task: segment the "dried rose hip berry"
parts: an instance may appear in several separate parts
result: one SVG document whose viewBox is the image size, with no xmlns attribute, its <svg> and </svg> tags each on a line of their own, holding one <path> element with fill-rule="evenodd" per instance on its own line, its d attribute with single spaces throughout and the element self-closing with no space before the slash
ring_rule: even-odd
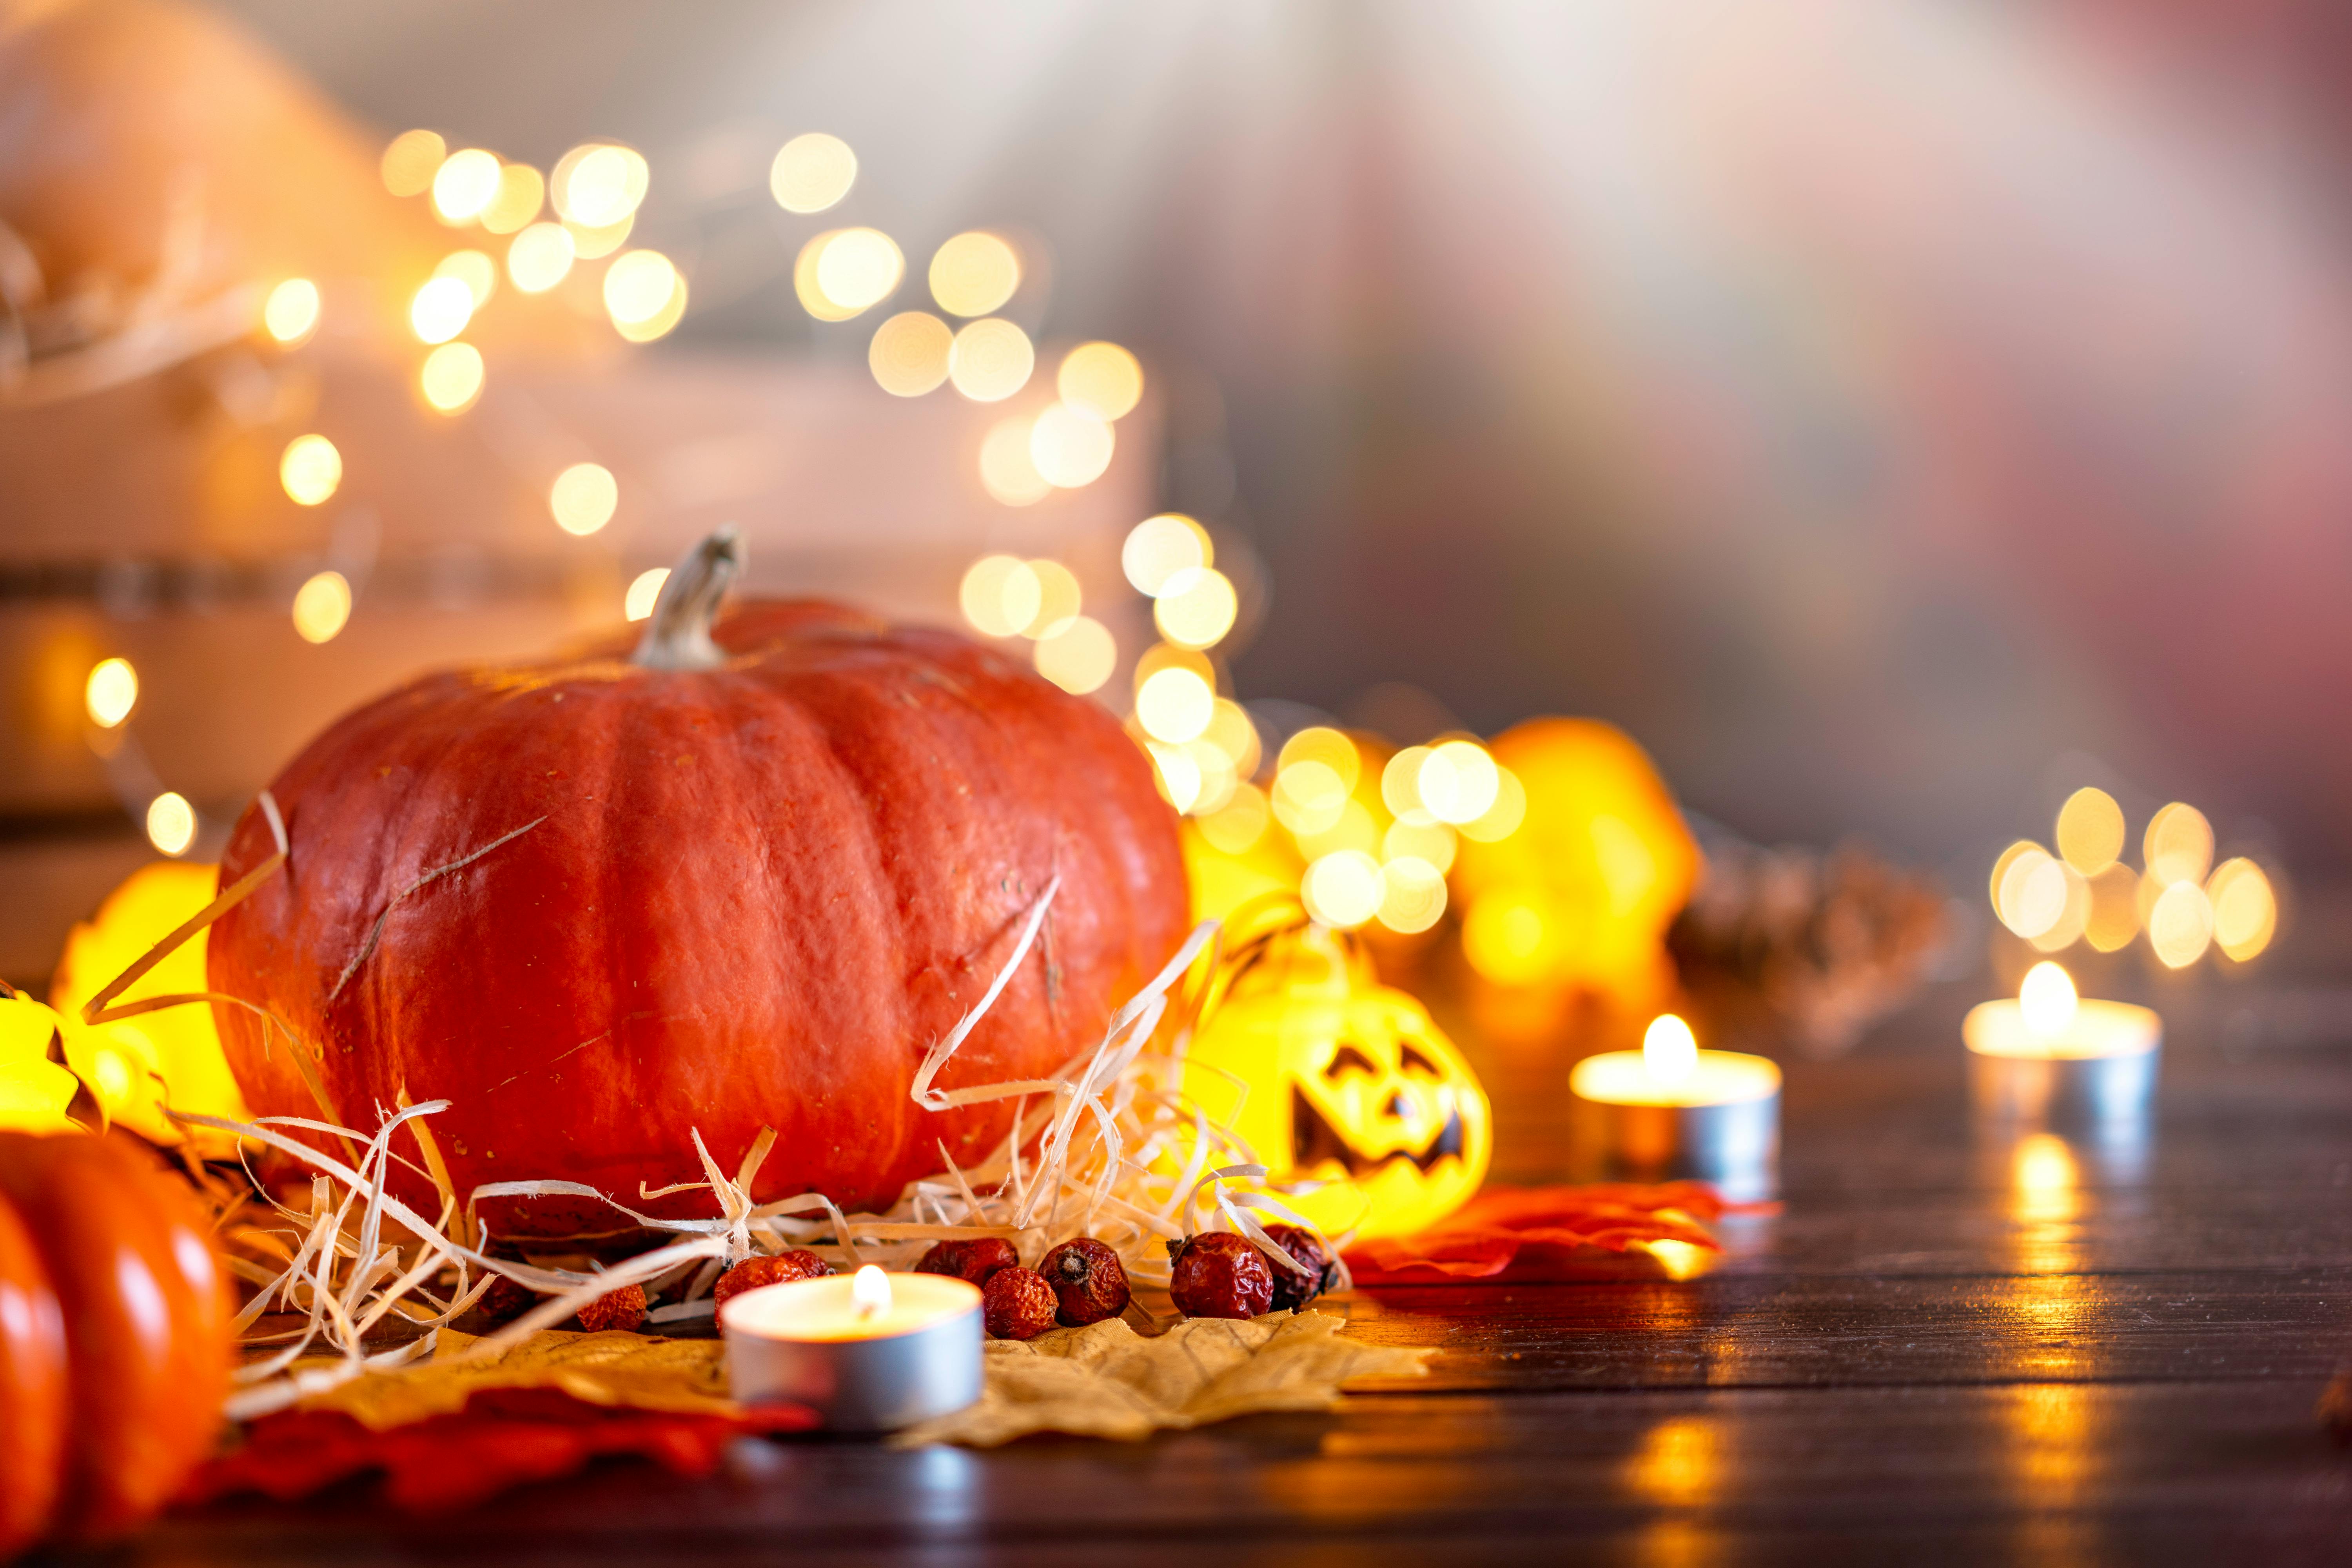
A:
<svg viewBox="0 0 2352 1568">
<path fill-rule="evenodd" d="M 1336 1266 L 1320 1237 L 1305 1227 L 1286 1225 L 1269 1225 L 1266 1233 L 1307 1271 L 1305 1275 L 1270 1261 L 1273 1284 L 1272 1309 L 1297 1310 L 1330 1288 Z"/>
<path fill-rule="evenodd" d="M 1189 1317 L 1250 1319 L 1269 1311 L 1274 1289 L 1273 1267 L 1255 1245 L 1236 1235 L 1214 1231 L 1169 1244 L 1172 1265 L 1170 1291 L 1176 1307 Z"/>
<path fill-rule="evenodd" d="M 1054 1325 L 1057 1304 L 1054 1289 L 1037 1271 L 1013 1265 L 995 1271 L 983 1287 L 983 1321 L 990 1335 L 999 1339 L 1029 1340 Z"/>
<path fill-rule="evenodd" d="M 940 1241 L 930 1247 L 915 1266 L 915 1272 L 942 1274 L 963 1279 L 973 1284 L 984 1286 L 990 1277 L 1001 1269 L 1016 1266 L 1019 1258 L 1011 1243 L 998 1237 L 974 1239 Z"/>
<path fill-rule="evenodd" d="M 1093 1238 L 1078 1238 L 1063 1244 L 1047 1253 L 1037 1269 L 1054 1289 L 1058 1300 L 1057 1321 L 1064 1326 L 1084 1326 L 1118 1315 L 1129 1302 L 1130 1291 L 1123 1265 L 1114 1249 Z"/>
<path fill-rule="evenodd" d="M 579 1309 L 577 1318 L 584 1331 L 634 1331 L 643 1324 L 647 1315 L 647 1302 L 642 1285 L 629 1283 L 589 1302 Z"/>
<path fill-rule="evenodd" d="M 537 1294 L 503 1275 L 498 1275 L 476 1304 L 475 1310 L 492 1324 L 504 1324 L 520 1316 L 541 1300 Z"/>
<path fill-rule="evenodd" d="M 830 1268 L 815 1253 L 803 1249 L 791 1249 L 778 1255 L 751 1257 L 721 1274 L 713 1289 L 714 1303 L 721 1304 L 741 1291 L 773 1284 L 823 1277 L 831 1273 Z"/>
</svg>

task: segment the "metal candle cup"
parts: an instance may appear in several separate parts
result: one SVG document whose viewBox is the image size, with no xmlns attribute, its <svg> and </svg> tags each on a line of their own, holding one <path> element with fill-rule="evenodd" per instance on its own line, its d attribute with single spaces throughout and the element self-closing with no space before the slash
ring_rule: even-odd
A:
<svg viewBox="0 0 2352 1568">
<path fill-rule="evenodd" d="M 893 1430 L 963 1408 L 980 1398 L 982 1384 L 982 1298 L 979 1289 L 958 1278 L 923 1274 L 883 1275 L 876 1268 L 863 1285 L 857 1277 L 835 1276 L 758 1288 L 733 1297 L 719 1310 L 733 1397 L 745 1403 L 790 1402 L 813 1407 L 827 1429 L 870 1432 Z M 866 1294 L 873 1279 L 885 1282 L 878 1310 Z"/>
<path fill-rule="evenodd" d="M 2146 1122 L 2160 1061 L 2161 1019 L 2152 1009 L 2095 998 L 2078 1001 L 2061 1026 L 2032 1027 L 2019 998 L 1983 1003 L 1971 1010 L 1963 1022 L 1972 1101 L 1979 1115 L 1991 1121 L 2085 1131 L 2133 1129 Z"/>
<path fill-rule="evenodd" d="M 1694 1179 L 1709 1182 L 1734 1202 L 1769 1198 L 1777 1191 L 1780 1073 L 1776 1064 L 1759 1056 L 1690 1048 L 1663 1072 L 1657 1050 L 1604 1052 L 1578 1063 L 1570 1073 L 1570 1164 L 1574 1179 L 1655 1181 Z M 1654 1043 L 1667 1018 L 1651 1029 Z M 1683 1041 L 1689 1032 L 1673 1019 Z"/>
</svg>

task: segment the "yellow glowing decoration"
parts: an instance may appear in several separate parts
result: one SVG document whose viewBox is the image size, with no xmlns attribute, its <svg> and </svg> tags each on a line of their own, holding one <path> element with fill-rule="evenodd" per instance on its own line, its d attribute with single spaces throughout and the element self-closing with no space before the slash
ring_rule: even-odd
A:
<svg viewBox="0 0 2352 1568">
<path fill-rule="evenodd" d="M 614 144 L 587 144 L 574 149 L 557 163 L 549 185 L 554 206 L 562 218 L 590 229 L 608 226 L 634 217 L 649 187 L 649 168 L 644 157 L 632 149 Z"/>
<path fill-rule="evenodd" d="M 325 436 L 308 433 L 290 441 L 281 456 L 280 479 L 285 493 L 299 506 L 317 506 L 335 495 L 342 478 L 342 463 L 339 451 Z"/>
<path fill-rule="evenodd" d="M 2073 1027 L 2080 1005 L 2077 990 L 2064 969 L 2054 962 L 2043 961 L 2033 965 L 2026 974 L 2020 989 L 2020 1011 L 2028 1035 L 2045 1043 L 2062 1037 Z"/>
<path fill-rule="evenodd" d="M 534 223 L 522 229 L 509 245 L 507 267 L 509 275 L 518 289 L 527 294 L 541 294 L 559 285 L 569 273 L 575 258 L 575 247 L 571 233 L 560 223 Z"/>
<path fill-rule="evenodd" d="M 982 443 L 979 464 L 982 485 L 992 498 L 1007 506 L 1029 506 L 1051 494 L 1054 487 L 1038 473 L 1032 458 L 1030 439 L 1034 421 L 1028 416 L 1012 416 L 993 426 Z"/>
<path fill-rule="evenodd" d="M 556 478 L 550 489 L 550 509 L 554 521 L 563 531 L 576 536 L 588 536 L 605 527 L 616 511 L 618 498 L 617 482 L 609 469 L 594 462 L 580 462 L 564 468 Z"/>
<path fill-rule="evenodd" d="M 772 163 L 769 179 L 772 196 L 785 211 L 808 215 L 832 207 L 845 196 L 855 182 L 858 163 L 853 150 L 838 138 L 819 132 L 794 136 L 781 148 Z"/>
<path fill-rule="evenodd" d="M 2126 842 L 2126 826 L 2123 812 L 2113 797 L 2098 788 L 2087 787 L 2075 791 L 2065 802 L 2057 817 L 2055 841 L 2061 858 L 2084 877 L 2095 877 L 2117 860 Z"/>
<path fill-rule="evenodd" d="M 2137 903 L 2138 876 L 2127 867 L 2116 862 L 2087 879 L 2089 904 L 2083 935 L 2092 948 L 2102 952 L 2118 952 L 2131 942 L 2141 929 Z"/>
<path fill-rule="evenodd" d="M 631 215 L 613 224 L 603 226 L 587 226 L 566 220 L 562 226 L 572 242 L 573 253 L 581 260 L 594 260 L 611 255 L 625 243 L 634 229 L 635 216 Z"/>
<path fill-rule="evenodd" d="M 1245 855 L 1264 839 L 1273 817 L 1265 795 L 1252 784 L 1241 783 L 1222 808 L 1199 819 L 1199 828 L 1203 837 L 1215 848 L 1229 855 Z"/>
<path fill-rule="evenodd" d="M 192 805 L 184 796 L 174 792 L 165 792 L 151 801 L 145 815 L 144 827 L 151 843 L 160 853 L 175 858 L 185 853 L 194 842 L 198 823 Z"/>
<path fill-rule="evenodd" d="M 477 148 L 455 153 L 444 161 L 433 177 L 431 188 L 434 209 L 443 221 L 456 226 L 477 220 L 498 194 L 502 166 L 495 154 Z"/>
<path fill-rule="evenodd" d="M 1062 402 L 1106 421 L 1115 421 L 1133 410 L 1140 402 L 1145 382 L 1139 363 L 1132 353 L 1114 342 L 1098 342 L 1081 344 L 1064 356 L 1055 382 Z"/>
<path fill-rule="evenodd" d="M 2147 921 L 2150 944 L 2158 958 L 2169 968 L 2179 969 L 2195 963 L 2211 944 L 2215 925 L 2213 909 L 2202 887 L 2194 881 L 2183 880 L 2171 883 L 2156 899 Z"/>
<path fill-rule="evenodd" d="M 1387 891 L 1381 866 L 1361 848 L 1342 848 L 1322 856 L 1308 864 L 1301 887 L 1301 897 L 1310 915 L 1326 925 L 1343 930 L 1352 929 L 1371 921 L 1381 908 Z"/>
<path fill-rule="evenodd" d="M 470 344 L 457 341 L 435 348 L 420 369 L 419 390 L 425 401 L 438 412 L 454 415 L 470 407 L 478 397 L 485 384 L 485 366 L 481 354 Z"/>
<path fill-rule="evenodd" d="M 1058 489 L 1078 489 L 1093 482 L 1107 471 L 1115 451 L 1115 436 L 1109 424 L 1089 413 L 1058 403 L 1039 413 L 1034 422 L 1030 439 L 1032 462 L 1041 477 Z"/>
<path fill-rule="evenodd" d="M 139 679 L 131 663 L 119 657 L 103 659 L 91 668 L 84 685 L 84 708 L 91 722 L 101 729 L 112 729 L 125 721 L 136 705 L 140 691 Z"/>
<path fill-rule="evenodd" d="M 980 230 L 957 235 L 940 247 L 929 265 L 927 279 L 935 301 L 948 314 L 967 318 L 985 316 L 1003 306 L 1018 289 L 1022 275 L 1020 260 L 1013 247 L 999 236 Z"/>
<path fill-rule="evenodd" d="M 1244 929 L 1230 950 L 1250 961 L 1231 962 L 1188 1052 L 1184 1089 L 1213 1117 L 1227 1123 L 1280 1184 L 1322 1182 L 1320 1188 L 1283 1201 L 1330 1234 L 1353 1228 L 1362 1237 L 1413 1234 L 1444 1218 L 1477 1191 L 1491 1156 L 1491 1121 L 1486 1097 L 1465 1061 L 1412 996 L 1380 985 L 1357 945 L 1328 930 L 1311 927 L 1277 931 L 1255 939 Z"/>
<path fill-rule="evenodd" d="M 1154 622 L 1163 637 L 1176 645 L 1202 649 L 1213 645 L 1233 630 L 1239 602 L 1232 582 L 1213 567 L 1186 568 L 1167 578 L 1153 606 Z"/>
<path fill-rule="evenodd" d="M 454 278 L 465 285 L 469 299 L 469 314 L 484 307 L 495 292 L 499 273 L 498 264 L 485 252 L 474 248 L 453 252 L 436 266 L 434 277 L 437 279 Z"/>
<path fill-rule="evenodd" d="M 631 583 L 625 595 L 625 614 L 627 620 L 633 622 L 647 619 L 651 615 L 669 575 L 669 568 L 653 568 L 639 574 Z"/>
<path fill-rule="evenodd" d="M 1494 810 L 1506 807 L 1508 778 L 1523 792 L 1524 819 L 1489 840 L 1486 816 L 1465 825 L 1453 874 L 1455 896 L 1465 910 L 1465 952 L 1478 973 L 1502 984 L 1567 986 L 1598 992 L 1634 1010 L 1654 1010 L 1675 983 L 1663 943 L 1666 927 L 1687 900 L 1699 869 L 1699 854 L 1671 795 L 1639 746 L 1610 725 L 1590 721 L 1542 718 L 1516 726 L 1484 749 L 1496 765 Z"/>
<path fill-rule="evenodd" d="M 1189 569 L 1207 568 L 1213 564 L 1213 549 L 1206 531 L 1194 520 L 1182 514 L 1168 513 L 1148 518 L 1130 531 L 1122 546 L 1121 562 L 1124 574 L 1138 592 L 1156 598 L 1171 578 Z"/>
<path fill-rule="evenodd" d="M 1200 796 L 1202 781 L 1197 763 L 1184 748 L 1152 742 L 1146 743 L 1146 749 L 1154 764 L 1156 783 L 1160 792 L 1178 813 L 1189 813 Z"/>
<path fill-rule="evenodd" d="M 1037 639 L 1032 657 L 1038 673 L 1067 691 L 1081 695 L 1096 691 L 1108 682 L 1117 667 L 1118 652 L 1115 640 L 1107 626 L 1081 614 L 1071 618 L 1057 630 Z"/>
<path fill-rule="evenodd" d="M 1027 563 L 1038 584 L 1038 607 L 1031 618 L 1019 628 L 1021 634 L 1034 639 L 1053 636 L 1076 618 L 1082 606 L 1082 589 L 1075 574 L 1058 562 L 1042 558 Z"/>
<path fill-rule="evenodd" d="M 351 612 L 353 597 L 348 582 L 341 574 L 331 570 L 318 573 L 303 583 L 295 595 L 291 611 L 293 624 L 299 636 L 312 644 L 322 644 L 332 639 L 343 629 Z"/>
<path fill-rule="evenodd" d="M 282 344 L 295 345 L 308 339 L 315 330 L 320 315 L 320 294 L 315 283 L 305 278 L 291 278 L 279 282 L 268 295 L 263 310 L 263 324 L 272 338 Z"/>
<path fill-rule="evenodd" d="M 393 195 L 404 197 L 424 195 L 432 188 L 436 175 L 447 157 L 446 142 L 439 134 L 429 130 L 417 129 L 403 132 L 388 143 L 381 158 L 380 170 L 385 186 Z"/>
<path fill-rule="evenodd" d="M 527 164 L 509 163 L 502 166 L 497 190 L 479 216 L 482 226 L 492 234 L 514 234 L 537 218 L 545 203 L 545 181 L 536 169 Z"/>
<path fill-rule="evenodd" d="M 2161 888 L 2179 882 L 2202 882 L 2211 863 L 2214 838 L 2206 818 L 2192 806 L 2176 802 L 2158 810 L 2150 822 L 2143 842 L 2145 876 Z"/>
<path fill-rule="evenodd" d="M 26 994 L 0 996 L 0 1131 L 58 1132 L 70 1131 L 75 1124 L 65 1115 L 79 1087 L 73 1072 L 47 1058 L 51 1042 L 58 1031 L 58 1020 L 51 1010 Z"/>
<path fill-rule="evenodd" d="M 888 318 L 876 331 L 868 351 L 869 367 L 878 385 L 895 396 L 908 397 L 923 395 L 941 385 L 947 379 L 953 332 L 943 321 L 925 311 L 906 311 Z"/>
<path fill-rule="evenodd" d="M 2213 940 L 2232 961 L 2249 962 L 2268 947 L 2275 933 L 2279 916 L 2276 897 L 2268 877 L 2253 861 L 2239 857 L 2224 862 L 2215 869 L 2205 889 L 2212 910 Z"/>
<path fill-rule="evenodd" d="M 409 315 L 412 331 L 425 343 L 436 344 L 453 340 L 467 327 L 475 309 L 473 292 L 465 280 L 455 277 L 436 276 L 421 286 L 412 300 Z"/>
<path fill-rule="evenodd" d="M 1407 856 L 1390 858 L 1381 865 L 1382 897 L 1375 915 L 1381 925 L 1401 934 L 1413 934 L 1431 929 L 1444 914 L 1448 900 L 1444 873 L 1437 867 L 1417 857 Z"/>
<path fill-rule="evenodd" d="M 959 393 L 976 402 L 998 402 L 1015 395 L 1026 384 L 1034 368 L 1034 352 L 1029 339 L 1018 325 L 1000 318 L 987 318 L 967 323 L 955 335 L 950 355 L 950 378 Z"/>
<path fill-rule="evenodd" d="M 215 867 L 171 860 L 152 863 L 135 872 L 103 900 L 92 920 L 72 927 L 48 998 L 62 1021 L 68 1059 L 90 1081 L 109 1117 L 158 1143 L 178 1144 L 184 1132 L 163 1112 L 165 1107 L 243 1121 L 249 1114 L 224 1057 L 209 1004 L 202 1002 L 143 1013 L 128 1019 L 89 1026 L 79 1024 L 82 1008 L 107 984 L 213 900 L 218 884 Z M 207 933 L 199 933 L 172 952 L 121 995 L 117 1003 L 205 993 Z M 195 1141 L 207 1152 L 226 1153 L 233 1144 L 223 1135 L 199 1131 Z M 5 1087 L 0 1087 L 0 1123 L 5 1122 Z"/>
<path fill-rule="evenodd" d="M 1214 693 L 1208 684 L 1189 668 L 1172 668 L 1160 670 L 1145 679 L 1136 693 L 1135 715 L 1138 723 L 1154 739 L 1175 746 L 1202 735 L 1214 715 Z"/>
<path fill-rule="evenodd" d="M 959 587 L 959 605 L 968 623 L 986 637 L 1013 637 L 1035 619 L 1043 604 L 1043 586 L 1030 563 L 1007 554 L 983 557 L 967 569 Z"/>
</svg>

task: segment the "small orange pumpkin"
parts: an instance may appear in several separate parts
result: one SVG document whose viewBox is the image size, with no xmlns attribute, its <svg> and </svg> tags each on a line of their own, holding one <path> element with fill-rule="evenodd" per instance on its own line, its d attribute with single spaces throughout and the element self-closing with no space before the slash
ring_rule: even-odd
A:
<svg viewBox="0 0 2352 1568">
<path fill-rule="evenodd" d="M 127 1135 L 0 1133 L 0 1559 L 47 1537 L 92 1542 L 123 1534 L 160 1509 L 213 1444 L 229 1380 L 233 1341 L 225 1280 L 194 1194 Z"/>
</svg>

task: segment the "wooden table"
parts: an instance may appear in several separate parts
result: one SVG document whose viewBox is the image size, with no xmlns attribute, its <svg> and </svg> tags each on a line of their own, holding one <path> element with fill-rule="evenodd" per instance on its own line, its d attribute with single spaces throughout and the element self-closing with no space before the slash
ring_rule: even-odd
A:
<svg viewBox="0 0 2352 1568">
<path fill-rule="evenodd" d="M 1786 1094 L 1785 1215 L 1733 1227 L 1727 1263 L 1693 1283 L 1412 1289 L 1335 1299 L 1365 1338 L 1441 1347 L 1429 1381 L 1354 1396 L 1338 1415 L 1260 1417 L 1131 1447 L 1051 1439 L 992 1452 L 894 1452 L 855 1441 L 744 1442 L 724 1475 L 694 1484 L 625 1464 L 516 1492 L 481 1512 L 420 1522 L 388 1514 L 352 1487 L 301 1506 L 222 1505 L 165 1520 L 126 1552 L 135 1562 L 530 1563 L 595 1558 L 685 1563 L 997 1560 L 1032 1564 L 1598 1561 L 1680 1565 L 1729 1561 L 2352 1563 L 2352 1452 L 2324 1435 L 2313 1409 L 2329 1374 L 2352 1357 L 2352 996 L 2240 991 L 2174 1012 L 2156 1125 L 2137 1152 L 1973 1132 L 1966 1113 L 1956 996 L 1933 997 L 1844 1060 L 1791 1065 Z M 1556 1064 L 1484 1052 L 1512 1138 L 1508 1174 L 1540 1176 Z M 2305 1027 L 2266 1030 L 2264 1016 L 2305 1018 Z"/>
</svg>

